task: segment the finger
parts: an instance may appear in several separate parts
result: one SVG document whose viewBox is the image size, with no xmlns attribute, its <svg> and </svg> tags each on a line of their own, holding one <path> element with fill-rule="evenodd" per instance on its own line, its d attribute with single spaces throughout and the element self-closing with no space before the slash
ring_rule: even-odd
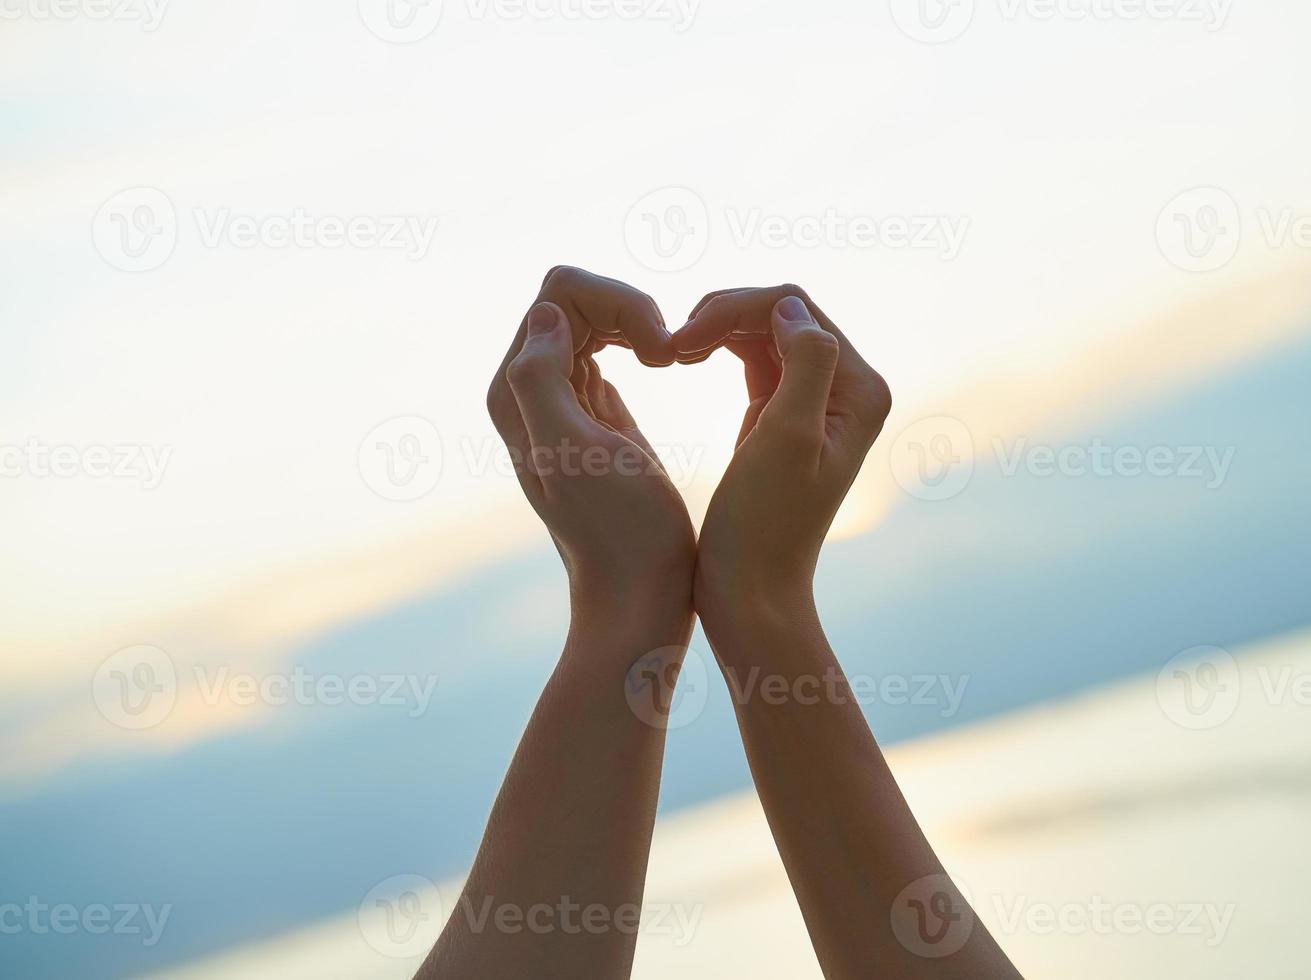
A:
<svg viewBox="0 0 1311 980">
<path fill-rule="evenodd" d="M 597 419 L 610 428 L 635 443 L 655 461 L 659 461 L 649 442 L 641 431 L 615 386 L 603 378 L 599 365 L 592 363 L 589 375 L 588 396 Z"/>
<path fill-rule="evenodd" d="M 853 371 L 859 366 L 867 366 L 841 331 L 799 287 L 788 284 L 782 286 L 728 291 L 715 295 L 703 302 L 692 319 L 673 335 L 672 343 L 677 355 L 704 352 L 732 338 L 749 339 L 766 334 L 771 330 L 773 309 L 783 299 L 791 296 L 801 299 L 816 324 L 837 338 L 844 356 L 841 371 L 845 372 L 849 366 Z"/>
<path fill-rule="evenodd" d="M 584 361 L 586 372 L 585 387 L 583 393 L 590 407 L 590 413 L 600 421 L 607 422 L 606 417 L 607 413 L 605 383 L 600 367 L 590 355 Z"/>
<path fill-rule="evenodd" d="M 620 281 L 568 266 L 560 266 L 551 270 L 544 281 L 538 300 L 558 304 L 570 319 L 575 352 L 585 351 L 598 340 L 605 344 L 618 344 L 631 347 L 640 361 L 651 366 L 667 366 L 675 361 L 670 335 L 660 311 L 651 297 Z"/>
<path fill-rule="evenodd" d="M 569 322 L 560 308 L 553 303 L 541 303 L 534 307 L 527 319 L 527 332 L 522 348 L 507 367 L 506 376 L 517 403 L 534 450 L 561 447 L 567 439 L 583 444 L 595 423 L 582 408 L 570 379 L 574 363 Z"/>
<path fill-rule="evenodd" d="M 604 381 L 605 395 L 608 415 L 607 421 L 616 431 L 635 444 L 642 450 L 655 466 L 668 475 L 664 462 L 641 430 L 613 384 Z"/>
<path fill-rule="evenodd" d="M 675 347 L 675 355 L 678 363 L 689 365 L 702 362 L 713 354 L 716 349 L 723 345 L 723 341 L 717 341 L 710 344 L 701 350 L 679 350 L 676 338 L 671 340 Z M 685 325 L 689 324 L 697 318 L 703 309 L 713 301 L 721 297 L 751 291 L 751 287 L 743 287 L 713 291 L 702 298 L 688 315 Z M 678 338 L 683 328 L 672 336 Z"/>
<path fill-rule="evenodd" d="M 604 377 L 600 365 L 590 358 L 586 394 L 593 415 L 597 420 L 610 429 L 632 439 L 635 433 L 640 444 L 646 442 L 638 430 L 635 421 L 620 398 L 616 389 Z"/>
<path fill-rule="evenodd" d="M 739 447 L 754 430 L 764 409 L 770 400 L 766 396 L 754 400 L 749 404 L 735 444 L 735 448 Z"/>
<path fill-rule="evenodd" d="M 715 349 L 732 337 L 744 338 L 750 334 L 763 335 L 769 331 L 768 315 L 759 316 L 761 303 L 751 301 L 766 291 L 762 289 L 743 289 L 718 291 L 707 295 L 693 310 L 685 324 L 672 335 L 672 343 L 677 356 L 696 354 Z M 752 313 L 756 314 L 754 324 L 751 319 Z"/>
<path fill-rule="evenodd" d="M 508 366 L 521 350 L 526 336 L 527 317 L 525 317 L 510 344 L 489 386 L 486 402 L 488 412 L 498 433 L 506 444 L 518 478 L 528 498 L 535 502 L 542 492 L 541 480 L 530 465 L 531 441 L 515 396 L 510 387 L 507 375 Z"/>
<path fill-rule="evenodd" d="M 710 358 L 718 348 L 712 348 L 703 352 L 689 353 L 681 353 L 676 355 L 677 363 L 684 365 L 692 365 L 700 363 Z"/>
<path fill-rule="evenodd" d="M 605 380 L 598 365 L 594 365 L 595 369 L 589 379 L 589 395 L 599 420 L 617 432 L 635 441 L 645 449 L 649 448 L 637 425 L 636 421 L 626 406 L 614 385 Z"/>
<path fill-rule="evenodd" d="M 693 309 L 687 318 L 688 322 L 696 318 L 700 311 L 713 300 L 723 296 L 742 292 L 746 292 L 759 287 L 733 287 L 735 288 L 724 289 L 713 291 L 702 298 Z"/>
<path fill-rule="evenodd" d="M 596 413 L 590 402 L 589 391 L 592 376 L 595 366 L 590 356 L 575 356 L 570 381 L 580 405 L 588 415 L 595 417 Z"/>
<path fill-rule="evenodd" d="M 502 369 L 490 387 L 487 396 L 487 408 L 493 424 L 506 446 L 517 477 L 530 500 L 535 502 L 542 489 L 541 480 L 529 464 L 531 452 L 531 441 L 516 400 Z"/>
<path fill-rule="evenodd" d="M 754 339 L 727 342 L 725 346 L 743 362 L 744 372 L 749 403 L 734 446 L 739 447 L 755 427 L 762 411 L 776 390 L 781 375 L 779 359 L 774 344 Z"/>
<path fill-rule="evenodd" d="M 742 361 L 749 400 L 754 401 L 762 397 L 769 398 L 777 388 L 781 375 L 781 361 L 775 343 L 769 340 L 760 339 L 728 341 L 725 346 Z"/>
<path fill-rule="evenodd" d="M 638 426 L 615 386 L 602 377 L 599 369 L 596 365 L 589 379 L 589 397 L 596 412 L 598 420 L 639 447 L 655 465 L 664 471 L 664 464 Z"/>
<path fill-rule="evenodd" d="M 823 329 L 814 319 L 805 303 L 799 297 L 784 297 L 771 312 L 773 333 L 782 364 L 782 372 L 777 389 L 761 414 L 758 425 L 763 430 L 785 432 L 798 435 L 817 445 L 823 441 L 829 399 L 840 354 L 837 338 Z"/>
<path fill-rule="evenodd" d="M 600 385 L 602 392 L 603 406 L 600 418 L 615 429 L 627 435 L 632 432 L 638 432 L 637 423 L 613 384 L 602 379 Z"/>
</svg>

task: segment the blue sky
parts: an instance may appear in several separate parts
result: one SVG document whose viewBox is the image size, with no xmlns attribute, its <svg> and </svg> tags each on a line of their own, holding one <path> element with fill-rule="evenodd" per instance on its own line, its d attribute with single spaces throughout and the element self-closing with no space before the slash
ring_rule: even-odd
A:
<svg viewBox="0 0 1311 980">
<path fill-rule="evenodd" d="M 72 766 L 33 794 L 3 805 L 3 879 L 12 893 L 53 892 L 86 902 L 106 894 L 175 906 L 163 943 L 148 951 L 127 940 L 109 948 L 96 937 L 19 937 L 8 949 L 38 977 L 52 967 L 113 969 L 114 975 L 182 960 L 348 910 L 375 880 L 392 873 L 455 874 L 471 856 L 502 773 L 565 627 L 563 581 L 554 556 L 545 549 L 328 634 L 296 651 L 293 660 L 318 672 L 344 671 L 366 659 L 378 671 L 433 673 L 439 682 L 431 708 L 415 718 L 402 708 L 295 708 L 261 729 L 210 740 L 176 755 Z M 1179 651 L 1202 644 L 1235 645 L 1306 624 L 1305 586 L 1311 542 L 1301 491 L 1311 476 L 1311 434 L 1291 422 L 1311 409 L 1303 379 L 1311 365 L 1311 343 L 1303 338 L 1130 415 L 1105 414 L 1094 429 L 1062 433 L 1064 446 L 1099 437 L 1118 445 L 1234 445 L 1239 451 L 1222 487 L 1184 479 L 1005 476 L 995 463 L 980 467 L 957 505 L 910 500 L 872 532 L 829 546 L 817 586 L 832 639 L 850 675 L 963 678 L 959 711 L 944 717 L 946 704 L 873 704 L 866 710 L 878 736 L 889 744 L 1157 668 Z M 674 810 L 750 786 L 726 694 L 716 680 L 706 713 L 671 736 L 662 805 Z M 551 613 L 524 627 L 503 618 L 521 594 L 541 595 Z"/>
<path fill-rule="evenodd" d="M 1221 30 L 1183 21 L 1036 21 L 981 2 L 970 30 L 946 44 L 921 44 L 896 26 L 896 3 L 703 1 L 686 31 L 652 19 L 572 21 L 551 11 L 516 20 L 451 1 L 431 36 L 400 46 L 371 35 L 356 3 L 222 4 L 171 4 L 157 32 L 119 22 L 7 20 L 0 76 L 0 266 L 0 454 L 26 446 L 168 450 L 163 482 L 22 472 L 0 476 L 0 840 L 2 887 L 83 900 L 177 901 L 166 944 L 152 950 L 26 935 L 10 943 L 34 976 L 93 962 L 120 975 L 341 910 L 388 868 L 443 874 L 466 861 L 519 729 L 554 655 L 564 617 L 562 572 L 512 477 L 473 464 L 497 448 L 482 394 L 545 269 L 566 261 L 635 282 L 676 322 L 706 291 L 731 285 L 800 281 L 893 384 L 897 409 L 838 522 L 820 577 L 828 622 L 850 668 L 876 675 L 926 669 L 969 681 L 953 715 L 889 706 L 872 720 L 879 735 L 898 740 L 1151 667 L 1189 644 L 1237 642 L 1296 625 L 1304 617 L 1307 339 L 1311 247 L 1264 233 L 1271 214 L 1309 221 L 1301 68 L 1311 6 L 1236 3 Z M 165 650 L 179 669 L 273 676 L 294 668 L 436 677 L 429 711 L 208 703 L 188 684 L 169 718 L 144 731 L 118 729 L 94 706 L 94 680 L 115 651 L 145 645 Z M 658 373 L 610 351 L 603 360 L 654 442 L 685 453 L 689 504 L 697 516 L 730 454 L 745 398 L 731 358 Z M 1002 469 L 1017 447 L 1083 448 L 1092 443 L 1235 450 L 1224 480 L 1055 478 Z M 206 228 L 231 218 L 267 224 L 300 210 L 335 219 L 404 217 L 438 222 L 427 252 L 206 243 Z M 680 807 L 747 784 L 725 699 L 715 693 L 704 717 L 673 740 L 665 805 Z M 417 415 L 437 427 L 445 469 L 429 494 L 399 503 L 372 486 L 361 451 L 386 420 Z M 800 240 L 795 233 L 832 213 L 849 222 L 948 217 L 967 230 L 960 253 Z M 704 251 L 673 272 L 656 269 L 624 219 L 671 188 L 704 211 Z M 952 446 L 975 475 L 960 495 L 933 504 L 903 490 L 915 461 L 904 432 L 942 416 L 963 424 L 970 444 Z M 112 236 L 139 215 L 140 187 L 164 196 L 177 243 L 155 268 L 124 272 Z M 1207 272 L 1192 271 L 1173 233 L 1180 217 L 1205 231 L 1215 215 L 1235 250 Z M 734 233 L 755 218 L 783 222 L 783 241 Z"/>
</svg>

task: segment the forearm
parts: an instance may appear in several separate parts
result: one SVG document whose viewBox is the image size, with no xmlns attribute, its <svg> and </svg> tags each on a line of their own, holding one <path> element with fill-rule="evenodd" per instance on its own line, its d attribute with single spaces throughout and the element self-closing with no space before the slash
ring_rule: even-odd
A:
<svg viewBox="0 0 1311 980">
<path fill-rule="evenodd" d="M 951 899 L 968 918 L 969 936 L 952 955 L 936 958 L 941 950 L 906 942 L 907 917 L 917 913 L 907 902 L 932 897 L 942 882 L 943 868 L 916 821 L 885 760 L 823 632 L 809 590 L 792 590 L 772 598 L 715 603 L 723 612 L 705 619 L 705 627 L 728 682 L 754 781 L 827 978 L 881 977 L 987 980 L 1018 975 L 957 894 Z M 919 882 L 925 882 L 926 896 L 915 894 Z"/>
<path fill-rule="evenodd" d="M 532 715 L 490 816 L 484 840 L 464 890 L 437 945 L 418 975 L 422 979 L 479 977 L 488 980 L 520 980 L 523 976 L 625 978 L 630 971 L 660 781 L 665 732 L 644 722 L 630 709 L 623 690 L 628 666 L 653 650 L 668 647 L 686 649 L 692 626 L 689 597 L 676 595 L 646 604 L 575 603 L 575 613 L 564 652 Z"/>
</svg>

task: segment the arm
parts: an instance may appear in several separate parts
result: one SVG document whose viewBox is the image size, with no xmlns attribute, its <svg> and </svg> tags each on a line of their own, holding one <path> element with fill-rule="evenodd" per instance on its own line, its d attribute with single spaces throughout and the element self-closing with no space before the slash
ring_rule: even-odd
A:
<svg viewBox="0 0 1311 980">
<path fill-rule="evenodd" d="M 572 619 L 565 648 L 524 733 L 491 814 L 483 842 L 457 906 L 418 977 L 422 980 L 521 980 L 525 977 L 623 978 L 630 973 L 657 800 L 664 741 L 664 729 L 630 708 L 622 692 L 630 666 L 656 655 L 677 670 L 692 630 L 691 586 L 696 540 L 684 506 L 613 387 L 603 380 L 590 354 L 607 342 L 626 342 L 655 364 L 669 338 L 649 299 L 619 284 L 573 270 L 556 270 L 549 276 L 540 301 L 530 312 L 489 391 L 489 409 L 519 466 L 522 489 L 552 534 L 569 574 Z"/>
<path fill-rule="evenodd" d="M 758 692 L 735 706 L 753 778 L 826 977 L 866 980 L 875 977 L 987 980 L 1019 976 L 951 882 L 909 809 L 826 640 L 813 602 L 812 579 L 822 541 L 891 407 L 889 389 L 832 323 L 794 286 L 775 289 L 732 291 L 707 297 L 673 339 L 681 360 L 695 362 L 723 343 L 744 361 L 750 402 L 737 451 L 711 503 L 702 531 L 695 585 L 695 603 L 722 670 L 741 692 L 746 675 L 782 677 L 788 696 L 767 698 Z"/>
</svg>

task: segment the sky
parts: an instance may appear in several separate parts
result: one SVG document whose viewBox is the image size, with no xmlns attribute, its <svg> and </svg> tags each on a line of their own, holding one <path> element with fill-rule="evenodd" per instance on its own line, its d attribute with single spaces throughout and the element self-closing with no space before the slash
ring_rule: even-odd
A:
<svg viewBox="0 0 1311 980">
<path fill-rule="evenodd" d="M 1311 323 L 1311 201 L 1306 188 L 1307 5 L 1273 0 L 1161 3 L 1161 17 L 1134 16 L 1131 3 L 987 2 L 929 3 L 639 2 L 631 19 L 612 4 L 451 2 L 418 9 L 407 30 L 371 0 L 133 4 L 107 20 L 86 0 L 61 20 L 40 0 L 11 0 L 2 8 L 0 76 L 0 343 L 0 799 L 22 801 L 93 784 L 97 767 L 146 767 L 311 729 L 309 715 L 183 693 L 165 724 L 125 731 L 96 710 L 96 686 L 120 649 L 160 648 L 183 675 L 197 668 L 267 676 L 324 647 L 355 663 L 389 635 L 364 629 L 412 607 L 464 598 L 486 616 L 463 633 L 488 681 L 512 685 L 511 719 L 558 639 L 560 584 L 543 532 L 503 467 L 482 396 L 546 269 L 568 262 L 628 281 L 653 295 L 673 325 L 712 288 L 799 282 L 892 384 L 897 409 L 833 533 L 866 575 L 870 544 L 941 529 L 1006 550 L 1016 576 L 1041 539 L 985 536 L 991 508 L 1010 501 L 1007 528 L 1023 527 L 1025 513 L 1078 514 L 1019 479 L 976 480 L 950 500 L 924 501 L 914 448 L 947 431 L 954 456 L 989 474 L 1022 444 L 1139 440 L 1167 405 L 1181 413 L 1156 439 L 1223 450 L 1242 438 L 1203 393 L 1292 391 L 1273 382 Z M 612 350 L 602 359 L 698 514 L 728 458 L 746 398 L 731 357 L 655 372 Z M 1228 484 L 1227 528 L 1254 505 L 1282 518 L 1293 460 L 1281 405 L 1259 403 L 1234 416 L 1263 432 L 1261 466 Z M 1166 524 L 1181 506 L 1201 528 L 1209 512 L 1167 491 L 1157 498 L 1110 495 L 1125 543 L 1142 534 L 1140 507 Z M 1257 633 L 1293 624 L 1278 588 L 1214 626 Z M 429 460 L 416 499 L 387 482 L 383 443 Z M 70 476 L 41 469 L 54 450 L 73 452 Z M 712 773 L 680 798 L 702 798 L 732 778 Z M 834 581 L 835 608 L 863 602 Z M 117 475 L 94 475 L 102 447 Z M 852 619 L 851 643 L 876 627 Z M 1227 577 L 1198 578 L 1212 597 Z M 457 628 L 437 615 L 428 631 Z"/>
<path fill-rule="evenodd" d="M 569 4 L 542 7 L 550 16 L 503 17 L 470 2 L 447 5 L 437 30 L 413 45 L 381 42 L 353 5 L 168 5 L 156 30 L 131 21 L 13 19 L 5 64 L 4 259 L 13 279 L 1 299 L 11 354 L 1 368 L 7 443 L 140 446 L 169 455 L 162 485 L 144 494 L 132 480 L 11 481 L 4 488 L 13 546 L 5 556 L 6 625 L 25 655 L 6 659 L 3 676 L 33 685 L 83 668 L 102 638 L 260 579 L 339 556 L 383 551 L 421 529 L 466 526 L 466 512 L 523 514 L 512 483 L 448 465 L 437 491 L 406 507 L 379 498 L 351 474 L 362 439 L 387 418 L 413 414 L 436 420 L 449 458 L 483 460 L 492 433 L 480 403 L 489 376 L 546 267 L 567 261 L 636 282 L 676 319 L 704 292 L 727 283 L 801 281 L 872 357 L 907 409 L 987 377 L 1035 374 L 1181 302 L 1303 259 L 1307 250 L 1258 240 L 1257 213 L 1301 206 L 1295 58 L 1297 5 L 1236 4 L 1220 29 L 1187 20 L 1040 21 L 984 7 L 963 37 L 934 46 L 907 38 L 885 4 L 826 4 L 802 19 L 781 4 L 702 3 L 684 31 L 659 19 L 571 18 Z M 712 474 L 736 428 L 742 394 L 727 360 L 665 378 L 609 357 L 655 442 L 683 447 Z M 240 247 L 216 229 L 235 216 L 265 221 L 296 213 L 438 222 L 425 254 L 378 248 Z M 1220 186 L 1240 202 L 1249 233 L 1233 262 L 1200 278 L 1164 260 L 1154 231 L 1162 207 L 1191 186 Z M 176 248 L 160 269 L 125 274 L 98 255 L 87 225 L 118 192 L 157 188 L 179 214 Z M 652 271 L 624 241 L 624 217 L 650 193 L 685 187 L 706 204 L 707 248 L 698 262 L 676 273 Z M 800 227 L 827 216 L 946 220 L 964 231 L 957 256 L 935 248 L 776 245 L 752 224 L 774 216 Z M 492 534 L 449 557 L 456 569 L 502 547 Z"/>
</svg>

